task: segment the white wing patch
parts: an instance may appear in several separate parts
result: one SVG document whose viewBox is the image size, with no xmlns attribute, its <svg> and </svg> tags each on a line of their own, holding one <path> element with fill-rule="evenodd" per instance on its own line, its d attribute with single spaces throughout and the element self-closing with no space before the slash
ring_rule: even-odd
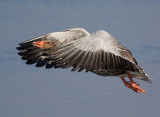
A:
<svg viewBox="0 0 160 117">
<path fill-rule="evenodd" d="M 104 31 L 99 31 L 94 33 L 90 36 L 89 36 L 82 38 L 79 40 L 75 41 L 74 46 L 78 49 L 88 52 L 95 52 L 101 50 L 105 51 L 106 52 L 110 52 L 118 56 L 121 56 L 119 52 L 119 49 L 116 47 L 114 42 L 116 41 L 110 34 Z"/>
<path fill-rule="evenodd" d="M 71 29 L 64 31 L 60 32 L 56 32 L 48 34 L 48 38 L 54 38 L 61 42 L 64 42 L 65 40 L 66 43 L 77 39 L 80 39 L 81 37 L 90 36 L 90 35 L 85 29 L 79 28 L 73 28 L 75 29 Z"/>
</svg>

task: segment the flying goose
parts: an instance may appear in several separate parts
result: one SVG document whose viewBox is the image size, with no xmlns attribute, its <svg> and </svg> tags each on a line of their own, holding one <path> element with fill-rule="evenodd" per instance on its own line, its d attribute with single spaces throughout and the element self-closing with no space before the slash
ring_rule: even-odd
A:
<svg viewBox="0 0 160 117">
<path fill-rule="evenodd" d="M 132 53 L 123 46 L 110 34 L 104 30 L 100 30 L 91 34 L 82 28 L 72 28 L 74 29 L 69 29 L 59 32 L 55 32 L 51 33 L 20 43 L 17 49 L 21 51 L 17 54 L 19 54 L 23 60 L 27 60 L 26 64 L 32 64 L 36 63 L 36 67 L 40 67 L 45 66 L 47 69 L 52 67 L 57 68 L 67 68 L 73 66 L 72 71 L 78 70 L 80 72 L 85 69 L 87 73 L 89 71 L 98 75 L 105 76 L 117 76 L 121 78 L 125 86 L 131 89 L 137 93 L 141 92 L 145 93 L 145 90 L 141 89 L 137 83 L 133 81 L 133 77 L 144 81 L 151 82 L 150 78 L 138 64 L 135 58 L 132 57 Z M 126 81 L 124 77 L 128 77 L 130 81 Z"/>
</svg>

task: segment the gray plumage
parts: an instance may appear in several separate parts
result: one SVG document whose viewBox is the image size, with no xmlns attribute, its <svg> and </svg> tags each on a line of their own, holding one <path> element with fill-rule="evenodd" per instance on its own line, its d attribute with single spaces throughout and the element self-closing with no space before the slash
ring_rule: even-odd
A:
<svg viewBox="0 0 160 117">
<path fill-rule="evenodd" d="M 79 72 L 85 69 L 87 73 L 89 71 L 102 76 L 126 76 L 126 72 L 129 72 L 132 76 L 133 77 L 150 82 L 150 77 L 144 73 L 143 69 L 139 66 L 135 58 L 133 58 L 131 52 L 128 50 L 123 46 L 111 35 L 107 32 L 103 30 L 98 31 L 92 34 L 89 34 L 85 29 L 79 28 L 73 28 L 75 29 L 70 29 L 59 32 L 54 32 L 34 39 L 23 42 L 19 44 L 20 46 L 16 48 L 21 51 L 18 54 L 25 60 L 29 60 L 25 63 L 30 64 L 37 63 L 35 67 L 41 67 L 45 65 L 47 69 L 48 68 L 67 68 L 73 66 L 72 71 L 78 70 Z M 42 41 L 48 41 L 52 43 L 52 47 L 40 48 L 33 46 L 33 42 Z"/>
</svg>

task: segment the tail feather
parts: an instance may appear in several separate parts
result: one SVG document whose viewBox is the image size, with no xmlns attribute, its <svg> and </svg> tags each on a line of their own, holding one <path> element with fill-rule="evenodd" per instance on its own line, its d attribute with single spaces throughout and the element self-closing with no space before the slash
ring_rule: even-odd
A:
<svg viewBox="0 0 160 117">
<path fill-rule="evenodd" d="M 129 71 L 129 72 L 131 75 L 131 76 L 141 80 L 143 80 L 149 83 L 151 83 L 152 78 L 148 75 L 146 74 L 142 74 L 137 72 L 133 72 Z"/>
</svg>

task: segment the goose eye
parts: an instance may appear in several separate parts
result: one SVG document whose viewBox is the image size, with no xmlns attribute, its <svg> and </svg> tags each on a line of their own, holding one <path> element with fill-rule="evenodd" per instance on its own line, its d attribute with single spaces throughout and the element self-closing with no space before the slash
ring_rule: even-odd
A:
<svg viewBox="0 0 160 117">
<path fill-rule="evenodd" d="M 50 42 L 47 42 L 47 44 L 50 44 Z"/>
</svg>

